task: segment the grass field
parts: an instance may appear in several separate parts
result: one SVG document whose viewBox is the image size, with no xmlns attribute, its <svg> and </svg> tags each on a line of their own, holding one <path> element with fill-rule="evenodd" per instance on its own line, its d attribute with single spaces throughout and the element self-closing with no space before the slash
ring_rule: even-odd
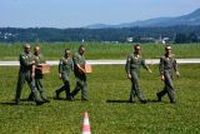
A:
<svg viewBox="0 0 200 134">
<path fill-rule="evenodd" d="M 109 44 L 93 42 L 90 42 L 85 45 L 87 45 L 86 49 L 87 49 L 86 55 L 87 59 L 126 59 L 127 55 L 132 52 L 132 44 L 125 44 L 127 43 L 119 44 Z M 80 43 L 76 42 L 70 42 L 68 43 L 40 43 L 42 50 L 43 55 L 49 60 L 58 60 L 63 54 L 64 49 L 66 48 L 70 48 L 74 54 L 76 52 L 78 48 Z M 177 45 L 173 45 L 173 50 L 176 55 L 177 58 L 199 58 L 200 56 L 200 44 L 175 44 Z M 0 56 L 0 60 L 18 60 L 18 57 L 19 53 L 23 51 L 23 43 L 5 44 L 1 43 L 0 46 L 0 52 L 1 50 Z M 148 58 L 158 58 L 163 54 L 164 50 L 164 46 L 160 44 L 145 44 L 142 46 L 143 52 L 143 57 Z M 34 43 L 31 44 L 35 45 Z"/>
<path fill-rule="evenodd" d="M 52 97 L 55 90 L 62 82 L 58 79 L 57 68 L 56 66 L 52 67 L 52 73 L 46 75 L 44 82 L 45 87 L 51 100 L 50 103 L 39 106 L 35 106 L 35 104 L 24 101 L 18 106 L 12 105 L 12 101 L 14 97 L 18 67 L 0 67 L 0 133 L 3 134 L 17 133 L 18 134 L 42 134 L 46 133 L 55 134 L 79 134 L 81 131 L 82 120 L 84 110 L 89 112 L 92 133 L 97 134 L 117 134 L 160 133 L 178 133 L 182 134 L 195 133 L 200 133 L 200 96 L 200 81 L 200 65 L 181 65 L 180 70 L 182 77 L 174 81 L 177 92 L 177 104 L 170 104 L 168 99 L 166 96 L 161 103 L 150 102 L 146 104 L 142 104 L 138 102 L 134 104 L 126 102 L 130 91 L 130 83 L 126 78 L 124 67 L 120 65 L 112 66 L 94 66 L 93 69 L 94 70 L 93 74 L 88 75 L 89 90 L 90 102 L 80 102 L 80 95 L 77 96 L 75 101 L 71 102 L 63 100 L 53 100 Z M 155 100 L 155 94 L 158 90 L 162 89 L 163 85 L 158 76 L 158 70 L 157 66 L 152 66 L 153 74 L 148 74 L 145 70 L 141 70 L 141 79 L 140 84 L 146 96 L 149 100 Z M 26 99 L 30 91 L 26 84 L 23 91 L 22 99 Z M 75 81 L 72 74 L 71 86 L 73 89 Z"/>
</svg>

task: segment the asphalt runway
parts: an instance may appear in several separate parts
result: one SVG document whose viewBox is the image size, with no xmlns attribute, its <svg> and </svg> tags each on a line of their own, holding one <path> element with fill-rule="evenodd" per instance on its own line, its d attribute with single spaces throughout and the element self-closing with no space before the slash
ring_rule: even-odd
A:
<svg viewBox="0 0 200 134">
<path fill-rule="evenodd" d="M 111 60 L 113 59 L 107 60 L 103 60 L 103 59 L 101 60 L 89 60 L 85 61 L 88 63 L 86 64 L 97 65 L 122 65 L 126 63 L 126 60 Z M 200 64 L 200 58 L 187 58 L 183 59 L 177 59 L 177 63 L 180 64 Z M 19 61 L 0 61 L 0 66 L 19 66 Z M 146 59 L 146 63 L 152 65 L 157 64 L 159 63 L 159 59 Z M 50 64 L 51 66 L 58 65 L 59 61 L 47 61 L 47 64 Z"/>
</svg>

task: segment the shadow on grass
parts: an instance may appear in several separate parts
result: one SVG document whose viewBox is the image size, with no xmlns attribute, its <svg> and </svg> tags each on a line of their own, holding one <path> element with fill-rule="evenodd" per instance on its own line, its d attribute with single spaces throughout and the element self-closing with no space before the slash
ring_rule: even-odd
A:
<svg viewBox="0 0 200 134">
<path fill-rule="evenodd" d="M 30 103 L 21 103 L 17 105 L 15 102 L 0 102 L 0 105 L 7 106 L 21 106 L 19 105 L 26 106 L 34 105 L 36 104 Z"/>
<path fill-rule="evenodd" d="M 65 101 L 72 102 L 81 101 L 81 99 L 79 99 L 69 100 L 65 98 L 61 98 L 51 97 L 47 97 L 51 100 L 60 101 Z"/>
<path fill-rule="evenodd" d="M 132 103 L 130 101 L 126 100 L 106 100 L 107 103 Z"/>
<path fill-rule="evenodd" d="M 156 99 L 147 99 L 147 102 L 150 103 L 158 103 L 160 102 Z"/>
<path fill-rule="evenodd" d="M 131 102 L 128 100 L 108 100 L 105 102 L 110 103 L 141 103 L 139 101 L 135 102 Z M 159 101 L 155 99 L 147 99 L 147 104 L 150 103 L 165 103 L 163 104 L 169 103 L 164 101 Z"/>
<path fill-rule="evenodd" d="M 61 98 L 51 97 L 47 97 L 51 100 L 55 100 L 62 101 L 66 101 L 66 98 Z"/>
</svg>

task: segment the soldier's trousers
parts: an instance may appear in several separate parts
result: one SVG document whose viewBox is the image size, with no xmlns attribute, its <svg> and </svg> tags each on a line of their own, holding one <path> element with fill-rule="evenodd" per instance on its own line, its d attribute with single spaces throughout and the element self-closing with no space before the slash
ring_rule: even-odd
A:
<svg viewBox="0 0 200 134">
<path fill-rule="evenodd" d="M 132 85 L 130 93 L 130 98 L 129 99 L 130 101 L 134 101 L 135 96 L 137 96 L 140 101 L 142 102 L 146 100 L 144 95 L 142 91 L 140 89 L 139 84 L 139 80 L 137 72 L 133 72 L 135 71 L 131 72 L 132 79 L 131 77 L 131 79 Z"/>
<path fill-rule="evenodd" d="M 70 85 L 69 81 L 65 81 L 64 84 L 59 87 L 59 88 L 55 91 L 59 94 L 64 91 L 65 91 L 66 95 L 66 98 L 69 99 L 70 99 L 71 96 L 70 91 Z"/>
<path fill-rule="evenodd" d="M 75 78 L 77 79 L 77 81 L 75 89 L 72 91 L 71 96 L 74 97 L 81 89 L 81 100 L 88 100 L 88 88 L 87 84 L 86 77 L 81 78 L 79 77 Z"/>
<path fill-rule="evenodd" d="M 176 96 L 175 90 L 173 84 L 172 78 L 172 74 L 168 73 L 166 73 L 164 74 L 165 78 L 164 83 L 165 84 L 163 90 L 160 92 L 156 94 L 160 97 L 161 97 L 165 95 L 166 94 L 167 94 L 171 102 L 175 102 L 175 94 Z"/>
<path fill-rule="evenodd" d="M 43 100 L 47 100 L 47 96 L 43 86 L 43 79 L 41 78 L 35 78 L 35 85 L 40 95 L 40 96 Z M 30 101 L 31 100 L 34 99 L 34 95 L 32 91 L 30 95 L 29 96 Z"/>
<path fill-rule="evenodd" d="M 18 76 L 18 80 L 17 84 L 16 93 L 15 100 L 19 102 L 20 100 L 22 90 L 25 83 L 26 82 L 27 82 L 31 90 L 31 92 L 32 92 L 36 102 L 42 101 L 41 100 L 41 99 L 35 85 L 35 81 L 31 79 L 31 73 L 29 72 L 22 72 L 20 71 Z"/>
</svg>

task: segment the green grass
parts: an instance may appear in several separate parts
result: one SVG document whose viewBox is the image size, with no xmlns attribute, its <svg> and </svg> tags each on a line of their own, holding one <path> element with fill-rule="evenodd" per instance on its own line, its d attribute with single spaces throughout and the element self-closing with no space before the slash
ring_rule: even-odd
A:
<svg viewBox="0 0 200 134">
<path fill-rule="evenodd" d="M 80 102 L 80 93 L 76 98 L 75 102 L 71 102 L 63 100 L 54 100 L 51 98 L 51 103 L 45 104 L 41 106 L 37 106 L 24 100 L 20 106 L 11 105 L 12 101 L 14 97 L 18 67 L 0 67 L 0 133 L 4 133 L 8 134 L 13 133 L 21 134 L 26 133 L 35 134 L 41 134 L 45 133 L 56 134 L 64 133 L 69 134 L 76 134 L 80 133 L 81 129 L 83 114 L 84 110 L 89 112 L 92 133 L 97 134 L 116 134 L 159 133 L 178 133 L 182 134 L 195 133 L 199 133 L 200 129 L 200 96 L 199 84 L 200 68 L 200 64 L 194 65 L 180 65 L 181 78 L 179 79 L 175 78 L 174 82 L 177 92 L 177 104 L 170 104 L 167 95 L 161 103 L 156 103 L 150 102 L 146 104 L 142 104 L 138 102 L 136 104 L 132 104 L 124 102 L 128 99 L 130 88 L 130 83 L 126 78 L 124 67 L 120 65 L 112 66 L 94 66 L 93 68 L 94 72 L 88 76 L 90 102 Z M 141 77 L 140 84 L 147 98 L 151 100 L 155 99 L 155 93 L 163 87 L 163 83 L 159 79 L 157 66 L 152 66 L 153 74 L 148 74 L 145 70 L 141 70 Z M 52 70 L 51 74 L 47 74 L 44 80 L 44 84 L 49 96 L 52 97 L 55 90 L 62 82 L 58 79 L 57 68 L 55 65 Z M 26 99 L 30 91 L 26 84 L 23 90 L 22 98 Z M 74 77 L 72 74 L 71 86 L 73 90 L 75 82 Z M 63 93 L 61 97 L 65 97 Z"/>
<path fill-rule="evenodd" d="M 86 49 L 87 49 L 86 55 L 87 59 L 126 59 L 127 55 L 132 52 L 132 44 L 125 44 L 127 43 L 119 44 L 109 44 L 93 42 L 88 42 L 87 45 Z M 76 52 L 78 48 L 80 43 L 76 42 L 70 42 L 68 43 L 40 43 L 43 55 L 49 60 L 58 60 L 63 54 L 65 48 L 70 48 L 74 54 Z M 181 58 L 195 58 L 200 57 L 199 53 L 200 49 L 200 44 L 175 44 L 177 45 L 173 45 L 173 51 L 176 55 L 176 57 Z M 23 47 L 23 43 L 19 43 L 9 44 L 1 43 L 0 46 L 0 52 L 1 50 L 0 56 L 0 60 L 18 60 L 18 56 L 23 50 L 22 45 Z M 143 57 L 148 58 L 159 58 L 164 52 L 164 46 L 160 44 L 145 44 L 142 46 L 143 52 Z M 33 46 L 35 45 L 34 43 Z"/>
</svg>

